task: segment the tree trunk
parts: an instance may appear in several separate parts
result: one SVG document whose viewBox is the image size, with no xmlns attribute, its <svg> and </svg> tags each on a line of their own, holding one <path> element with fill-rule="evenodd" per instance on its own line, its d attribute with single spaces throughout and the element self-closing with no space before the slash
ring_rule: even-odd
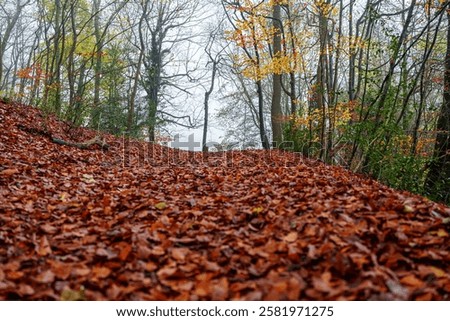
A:
<svg viewBox="0 0 450 321">
<path fill-rule="evenodd" d="M 258 98 L 258 112 L 259 128 L 262 146 L 265 149 L 270 149 L 270 145 L 269 142 L 265 128 L 264 119 L 264 101 L 262 85 L 262 80 L 255 81 L 256 82 Z"/>
<path fill-rule="evenodd" d="M 450 11 L 447 9 L 447 17 L 448 21 L 447 32 L 447 50 L 445 58 L 444 85 L 444 89 L 443 102 L 437 124 L 437 133 L 434 151 L 434 158 L 430 165 L 429 172 L 425 184 L 425 189 L 427 193 L 438 200 L 448 203 L 450 202 Z"/>
<path fill-rule="evenodd" d="M 326 96 L 328 93 L 328 72 L 327 74 L 328 66 L 328 21 L 325 13 L 321 11 L 319 17 L 319 58 L 317 68 L 317 81 L 315 89 L 316 91 L 317 106 L 321 113 L 320 138 L 320 145 L 321 143 L 319 159 L 326 160 L 327 156 L 327 129 L 328 123 L 327 118 L 328 114 L 327 109 L 328 109 Z"/>
<path fill-rule="evenodd" d="M 21 14 L 22 10 L 25 5 L 29 3 L 27 0 L 23 5 L 19 0 L 16 4 L 16 11 L 12 17 L 8 17 L 7 21 L 2 21 L 2 25 L 6 23 L 6 27 L 3 34 L 0 34 L 0 89 L 2 89 L 3 73 L 4 61 L 4 54 L 8 45 L 9 40 L 12 32 Z"/>
<path fill-rule="evenodd" d="M 131 94 L 129 100 L 128 110 L 127 121 L 127 135 L 132 136 L 133 136 L 134 132 L 134 121 L 135 107 L 135 103 L 139 82 L 140 72 L 143 58 L 144 54 L 143 48 L 141 48 L 139 56 L 138 63 L 136 67 L 136 71 L 133 80 L 134 82 Z"/>
<path fill-rule="evenodd" d="M 101 114 L 100 92 L 102 68 L 102 61 L 103 39 L 100 28 L 100 14 L 101 0 L 94 0 L 93 3 L 94 27 L 94 34 L 96 43 L 94 63 L 94 92 L 93 103 L 92 118 L 91 122 L 93 128 L 98 128 L 100 120 Z"/>
<path fill-rule="evenodd" d="M 65 37 L 64 32 L 63 10 L 61 0 L 55 0 L 55 9 L 53 25 L 54 33 L 50 38 L 46 33 L 46 41 L 49 52 L 53 51 L 53 56 L 47 55 L 46 72 L 49 76 L 46 81 L 44 95 L 42 105 L 54 112 L 60 117 L 61 111 L 61 72 L 62 54 L 64 51 L 64 41 Z"/>
<path fill-rule="evenodd" d="M 377 112 L 376 110 L 375 122 L 376 128 L 381 124 L 382 109 L 386 106 L 384 106 L 388 96 L 389 89 L 391 85 L 393 79 L 395 68 L 399 62 L 398 61 L 400 51 L 403 45 L 407 38 L 409 25 L 411 24 L 416 4 L 416 0 L 412 0 L 411 2 L 405 22 L 403 26 L 402 32 L 394 49 L 394 51 L 390 59 L 388 72 L 381 86 L 380 95 L 379 93 L 378 99 Z"/>
<path fill-rule="evenodd" d="M 282 89 L 282 74 L 273 73 L 273 79 L 272 102 L 271 109 L 272 139 L 272 146 L 277 147 L 281 144 L 283 140 L 282 117 L 281 99 Z M 281 43 L 281 6 L 277 4 L 273 6 L 273 24 L 275 31 L 273 37 L 273 59 L 280 59 L 282 50 Z"/>
<path fill-rule="evenodd" d="M 213 62 L 212 68 L 211 81 L 210 88 L 205 92 L 204 103 L 204 124 L 203 128 L 202 147 L 202 151 L 208 151 L 207 140 L 208 119 L 209 117 L 209 99 L 214 89 L 215 79 L 217 71 L 217 62 L 215 59 Z"/>
<path fill-rule="evenodd" d="M 349 101 L 353 101 L 355 98 L 355 72 L 356 50 L 356 35 L 354 38 L 353 31 L 353 12 L 354 0 L 349 2 L 349 37 L 350 41 L 349 56 L 349 68 L 348 91 L 348 95 Z"/>
</svg>

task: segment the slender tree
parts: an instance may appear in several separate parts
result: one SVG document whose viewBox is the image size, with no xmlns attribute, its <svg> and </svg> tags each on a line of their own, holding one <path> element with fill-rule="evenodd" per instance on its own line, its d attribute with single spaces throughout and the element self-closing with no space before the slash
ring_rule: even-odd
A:
<svg viewBox="0 0 450 321">
<path fill-rule="evenodd" d="M 219 27 L 216 28 L 211 31 L 208 37 L 208 41 L 206 45 L 204 50 L 208 58 L 207 67 L 208 65 L 210 70 L 210 75 L 209 86 L 205 91 L 203 105 L 204 103 L 204 117 L 202 139 L 202 151 L 208 151 L 207 140 L 207 136 L 209 121 L 209 104 L 211 96 L 214 90 L 217 76 L 224 53 L 226 46 L 219 48 L 217 52 L 212 51 L 217 44 L 220 34 L 222 31 L 221 27 L 221 23 L 219 23 Z"/>
<path fill-rule="evenodd" d="M 271 114 L 273 147 L 278 147 L 283 141 L 282 117 L 283 115 L 281 106 L 282 90 L 282 75 L 278 70 L 272 74 L 272 95 Z M 273 5 L 273 25 L 274 29 L 273 36 L 273 59 L 280 59 L 282 54 L 282 35 L 281 12 L 281 4 L 276 0 Z"/>
<path fill-rule="evenodd" d="M 439 115 L 436 130 L 437 128 L 436 140 L 434 150 L 434 157 L 431 163 L 426 182 L 426 191 L 438 199 L 448 203 L 450 200 L 450 5 L 447 3 L 447 45 L 444 66 L 444 86 L 443 101 Z"/>
<path fill-rule="evenodd" d="M 0 90 L 3 86 L 4 60 L 4 56 L 9 44 L 13 30 L 17 23 L 22 13 L 24 8 L 29 4 L 31 0 L 17 0 L 14 4 L 14 11 L 12 12 L 2 3 L 0 3 L 0 17 L 2 21 L 0 28 Z"/>
<path fill-rule="evenodd" d="M 155 141 L 156 128 L 159 122 L 164 120 L 188 127 L 194 127 L 192 122 L 190 116 L 178 116 L 165 111 L 161 107 L 161 97 L 164 89 L 170 88 L 175 91 L 188 92 L 185 88 L 176 82 L 190 77 L 187 65 L 184 72 L 167 73 L 165 68 L 171 61 L 171 55 L 175 54 L 175 46 L 193 41 L 193 37 L 186 32 L 190 26 L 196 23 L 195 18 L 199 8 L 199 1 L 177 0 L 146 0 L 141 3 L 142 6 L 151 6 L 152 10 L 147 10 L 148 14 L 143 14 L 144 19 L 143 28 L 139 29 L 139 35 L 141 46 L 144 51 L 143 61 L 144 71 L 141 82 L 142 86 L 146 93 L 147 107 L 147 119 L 146 119 L 148 135 L 150 141 Z M 187 120 L 187 125 L 182 124 L 179 120 Z"/>
</svg>

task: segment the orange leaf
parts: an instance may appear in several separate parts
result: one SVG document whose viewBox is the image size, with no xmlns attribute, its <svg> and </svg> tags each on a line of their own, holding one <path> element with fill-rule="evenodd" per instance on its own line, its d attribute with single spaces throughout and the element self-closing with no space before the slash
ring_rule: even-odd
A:
<svg viewBox="0 0 450 321">
<path fill-rule="evenodd" d="M 173 248 L 171 252 L 173 258 L 177 261 L 185 261 L 187 254 L 189 253 L 189 249 L 185 248 Z"/>
<path fill-rule="evenodd" d="M 52 251 L 50 245 L 46 236 L 43 236 L 41 239 L 37 250 L 37 254 L 40 256 L 46 256 L 52 254 Z"/>
<path fill-rule="evenodd" d="M 292 243 L 296 241 L 298 238 L 298 233 L 296 232 L 293 232 L 289 233 L 289 234 L 285 236 L 283 240 L 288 243 Z"/>
<path fill-rule="evenodd" d="M 21 295 L 31 295 L 35 294 L 35 290 L 29 285 L 25 284 L 20 284 L 18 289 L 18 293 Z"/>
<path fill-rule="evenodd" d="M 132 250 L 132 246 L 130 244 L 123 242 L 122 242 L 120 246 L 120 251 L 118 257 L 121 261 L 125 261 L 128 257 Z"/>
<path fill-rule="evenodd" d="M 51 269 L 52 271 L 58 279 L 65 280 L 69 277 L 72 271 L 71 266 L 70 264 L 64 263 L 57 261 L 50 261 Z"/>
<path fill-rule="evenodd" d="M 161 279 L 165 279 L 170 277 L 176 273 L 177 269 L 176 267 L 163 267 L 157 272 L 157 276 Z"/>
<path fill-rule="evenodd" d="M 151 262 L 147 262 L 144 267 L 146 271 L 151 272 L 156 271 L 158 267 L 155 263 Z"/>
<path fill-rule="evenodd" d="M 110 269 L 106 267 L 97 266 L 92 269 L 92 273 L 94 278 L 102 279 L 106 278 L 111 274 L 111 270 Z"/>
<path fill-rule="evenodd" d="M 424 282 L 421 280 L 415 277 L 415 276 L 411 274 L 407 276 L 406 276 L 401 279 L 400 280 L 401 283 L 412 287 L 422 287 L 424 286 Z"/>
<path fill-rule="evenodd" d="M 0 175 L 9 176 L 13 175 L 20 172 L 19 171 L 19 170 L 15 168 L 11 168 L 13 169 L 6 169 L 0 172 Z"/>
<path fill-rule="evenodd" d="M 79 268 L 75 268 L 72 270 L 72 274 L 75 276 L 79 276 L 80 277 L 89 275 L 91 273 L 91 269 L 90 269 L 86 267 L 77 267 Z"/>
<path fill-rule="evenodd" d="M 36 277 L 36 281 L 39 283 L 51 283 L 54 281 L 55 277 L 54 273 L 52 271 L 48 270 L 40 274 Z"/>
</svg>

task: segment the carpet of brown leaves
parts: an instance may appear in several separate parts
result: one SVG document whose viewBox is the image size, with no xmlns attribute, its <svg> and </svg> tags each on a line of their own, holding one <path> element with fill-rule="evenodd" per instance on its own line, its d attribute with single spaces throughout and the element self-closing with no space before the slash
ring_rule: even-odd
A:
<svg viewBox="0 0 450 321">
<path fill-rule="evenodd" d="M 231 300 L 450 300 L 450 209 L 410 193 L 397 191 L 338 167 L 329 166 L 282 151 L 249 151 L 205 154 L 184 152 L 141 142 L 128 142 L 106 135 L 109 151 L 93 147 L 89 151 L 55 144 L 46 135 L 72 141 L 92 138 L 96 132 L 83 129 L 73 130 L 51 117 L 45 117 L 36 109 L 20 105 L 0 103 L 0 300 Z"/>
</svg>

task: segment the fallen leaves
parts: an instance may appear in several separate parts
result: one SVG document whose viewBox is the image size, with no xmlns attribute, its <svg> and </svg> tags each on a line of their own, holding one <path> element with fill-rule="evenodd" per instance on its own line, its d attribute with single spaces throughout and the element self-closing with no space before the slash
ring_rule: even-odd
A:
<svg viewBox="0 0 450 321">
<path fill-rule="evenodd" d="M 38 255 L 43 257 L 52 254 L 52 251 L 48 240 L 46 236 L 42 236 L 36 251 Z"/>
<path fill-rule="evenodd" d="M 448 300 L 450 289 L 450 209 L 406 192 L 398 192 L 338 167 L 332 167 L 281 151 L 248 151 L 205 155 L 173 150 L 140 142 L 125 142 L 108 135 L 109 152 L 100 149 L 82 150 L 52 143 L 38 128 L 43 125 L 62 139 L 73 141 L 74 133 L 69 138 L 62 124 L 51 117 L 45 119 L 35 108 L 0 104 L 0 127 L 0 299 L 49 300 L 335 300 Z M 81 141 L 96 134 L 83 129 L 76 133 Z M 36 131 L 24 131 L 19 123 Z M 126 146 L 130 154 L 123 155 Z"/>
<path fill-rule="evenodd" d="M 92 278 L 95 279 L 104 279 L 108 277 L 111 273 L 112 272 L 109 268 L 101 266 L 97 266 L 93 268 L 91 272 L 92 272 Z"/>
<path fill-rule="evenodd" d="M 118 258 L 122 261 L 126 261 L 130 254 L 132 250 L 132 246 L 128 243 L 122 242 L 118 244 L 116 244 L 116 246 L 119 250 Z"/>
<path fill-rule="evenodd" d="M 49 260 L 48 262 L 51 270 L 57 278 L 61 280 L 65 280 L 69 278 L 70 275 L 74 272 L 72 264 L 60 262 L 60 261 Z"/>
<path fill-rule="evenodd" d="M 187 255 L 189 255 L 190 251 L 188 248 L 173 248 L 171 251 L 171 255 L 175 261 L 184 262 L 186 259 Z"/>
<path fill-rule="evenodd" d="M 47 270 L 37 275 L 35 279 L 37 283 L 47 284 L 52 283 L 55 279 L 55 275 L 51 270 Z"/>
<path fill-rule="evenodd" d="M 15 174 L 19 173 L 19 170 L 15 168 L 9 168 L 11 169 L 7 169 L 0 171 L 0 175 L 3 176 L 11 176 Z"/>
<path fill-rule="evenodd" d="M 292 243 L 296 241 L 298 238 L 298 233 L 296 232 L 291 232 L 283 238 L 284 241 L 288 243 Z"/>
<path fill-rule="evenodd" d="M 400 279 L 400 282 L 405 285 L 415 288 L 421 288 L 426 284 L 421 280 L 419 279 L 415 276 L 411 274 Z"/>
</svg>

